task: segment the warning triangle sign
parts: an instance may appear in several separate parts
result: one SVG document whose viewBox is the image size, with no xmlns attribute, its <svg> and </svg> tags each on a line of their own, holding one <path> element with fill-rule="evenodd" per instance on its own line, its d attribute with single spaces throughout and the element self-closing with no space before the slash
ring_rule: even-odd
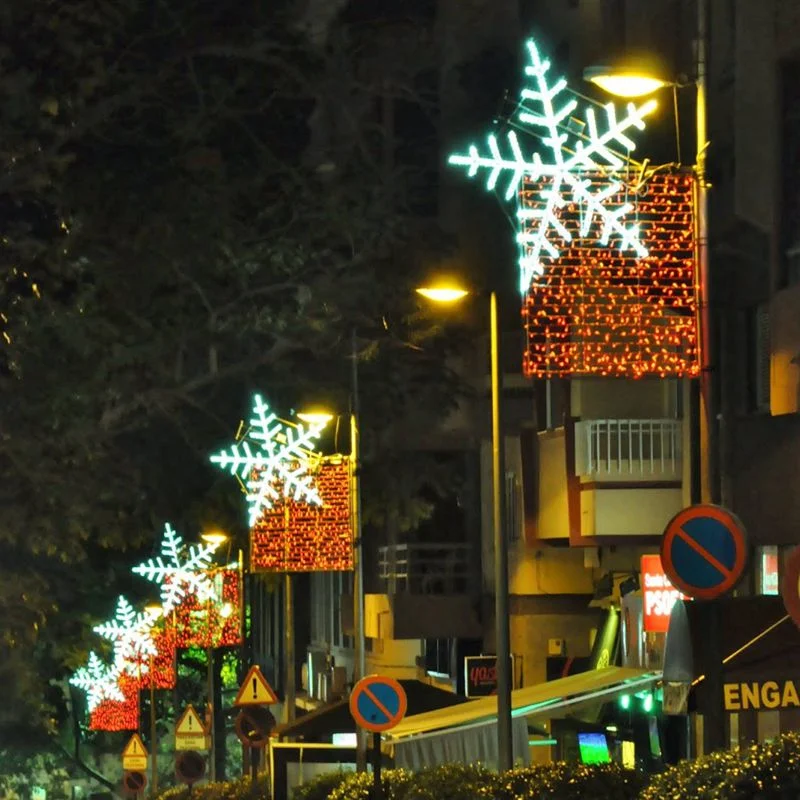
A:
<svg viewBox="0 0 800 800">
<path fill-rule="evenodd" d="M 133 734 L 124 749 L 122 753 L 123 758 L 132 756 L 137 757 L 147 757 L 148 753 L 139 734 Z"/>
<path fill-rule="evenodd" d="M 205 727 L 198 714 L 192 705 L 188 705 L 176 725 L 175 731 L 176 735 L 201 735 L 205 733 Z"/>
<path fill-rule="evenodd" d="M 255 665 L 250 668 L 241 686 L 234 702 L 234 706 L 263 705 L 271 705 L 279 702 L 278 698 L 274 691 L 268 683 L 257 665 Z"/>
</svg>

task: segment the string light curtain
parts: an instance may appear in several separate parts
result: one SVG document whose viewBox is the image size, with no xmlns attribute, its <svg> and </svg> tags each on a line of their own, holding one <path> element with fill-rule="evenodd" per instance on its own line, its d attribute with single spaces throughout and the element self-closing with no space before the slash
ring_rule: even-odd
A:
<svg viewBox="0 0 800 800">
<path fill-rule="evenodd" d="M 534 277 L 524 300 L 522 313 L 526 333 L 525 376 L 539 378 L 589 375 L 626 378 L 657 377 L 693 377 L 699 374 L 696 261 L 695 256 L 694 179 L 690 173 L 675 170 L 654 173 L 635 193 L 624 186 L 611 203 L 632 203 L 641 242 L 648 254 L 643 257 L 616 247 L 614 241 L 601 242 L 601 227 L 594 225 L 582 236 L 583 208 L 571 197 L 558 212 L 559 219 L 572 238 L 555 240 L 558 257 L 539 256 L 544 270 Z M 522 236 L 546 203 L 548 179 L 524 180 L 519 193 L 520 209 L 535 212 L 527 220 L 521 215 Z M 608 181 L 604 173 L 585 173 L 584 178 L 600 184 Z"/>
<path fill-rule="evenodd" d="M 241 610 L 241 575 L 238 569 L 228 568 L 209 569 L 206 574 L 213 587 L 213 594 L 208 600 L 196 594 L 187 594 L 176 608 L 174 612 L 176 643 L 177 649 L 185 649 L 193 646 L 205 648 L 231 647 L 241 644 L 242 638 Z"/>
<path fill-rule="evenodd" d="M 351 473 L 349 460 L 341 458 L 326 458 L 321 460 L 314 473 L 314 480 L 322 501 L 319 506 L 287 499 L 276 503 L 264 512 L 251 530 L 251 565 L 253 570 L 265 572 L 281 572 L 341 571 L 353 569 L 353 551 L 351 513 Z"/>
<path fill-rule="evenodd" d="M 139 688 L 136 680 L 126 674 L 119 676 L 119 687 L 124 698 L 122 701 L 107 699 L 101 701 L 89 714 L 89 729 L 95 731 L 135 731 L 139 729 Z"/>
</svg>

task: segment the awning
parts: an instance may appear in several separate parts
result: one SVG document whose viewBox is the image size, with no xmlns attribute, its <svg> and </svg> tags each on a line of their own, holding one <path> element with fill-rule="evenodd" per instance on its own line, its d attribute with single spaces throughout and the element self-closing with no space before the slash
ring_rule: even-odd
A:
<svg viewBox="0 0 800 800">
<path fill-rule="evenodd" d="M 642 691 L 660 680 L 662 673 L 619 667 L 606 667 L 512 691 L 512 716 L 518 717 L 550 719 L 570 715 L 582 705 L 596 705 L 599 698 L 604 702 L 620 695 Z M 385 735 L 392 741 L 450 728 L 494 723 L 497 715 L 497 697 L 489 696 L 444 709 L 408 716 Z"/>
</svg>

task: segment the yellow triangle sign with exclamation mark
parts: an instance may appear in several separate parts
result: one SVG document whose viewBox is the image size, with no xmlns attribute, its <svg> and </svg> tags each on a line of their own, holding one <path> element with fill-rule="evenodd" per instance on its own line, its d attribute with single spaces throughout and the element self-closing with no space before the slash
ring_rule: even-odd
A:
<svg viewBox="0 0 800 800">
<path fill-rule="evenodd" d="M 205 727 L 198 714 L 192 705 L 188 705 L 176 725 L 175 731 L 176 735 L 205 735 Z"/>
<path fill-rule="evenodd" d="M 241 685 L 233 706 L 262 705 L 271 705 L 279 702 L 278 697 L 265 678 L 257 665 L 253 665 L 250 669 Z"/>
</svg>

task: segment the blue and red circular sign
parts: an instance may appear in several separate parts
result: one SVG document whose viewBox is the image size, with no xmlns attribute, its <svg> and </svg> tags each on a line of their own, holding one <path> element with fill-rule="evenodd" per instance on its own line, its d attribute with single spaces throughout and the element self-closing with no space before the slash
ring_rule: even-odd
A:
<svg viewBox="0 0 800 800">
<path fill-rule="evenodd" d="M 682 509 L 668 524 L 661 541 L 661 557 L 664 571 L 674 586 L 689 597 L 708 600 L 722 596 L 734 588 L 742 577 L 747 567 L 748 555 L 748 544 L 745 528 L 735 515 L 723 508 L 715 505 L 701 504 Z"/>
<path fill-rule="evenodd" d="M 388 730 L 396 726 L 403 718 L 407 709 L 407 696 L 402 686 L 397 680 L 384 676 L 374 675 L 358 680 L 351 693 L 349 703 L 351 713 L 357 725 L 366 730 L 377 732 Z"/>
</svg>

